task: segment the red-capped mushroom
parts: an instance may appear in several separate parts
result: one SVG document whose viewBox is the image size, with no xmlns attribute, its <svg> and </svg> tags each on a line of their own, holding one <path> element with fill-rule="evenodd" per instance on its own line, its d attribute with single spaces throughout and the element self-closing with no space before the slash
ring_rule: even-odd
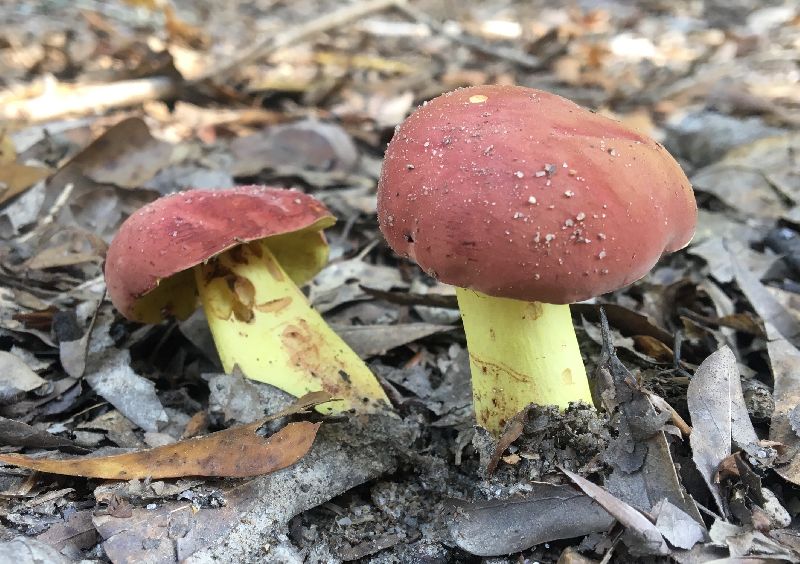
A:
<svg viewBox="0 0 800 564">
<path fill-rule="evenodd" d="M 684 247 L 693 235 L 696 219 L 696 204 L 690 184 L 678 164 L 661 145 L 614 120 L 592 112 L 554 94 L 517 86 L 480 86 L 453 91 L 424 104 L 398 128 L 387 150 L 378 189 L 378 219 L 384 236 L 396 253 L 414 260 L 431 275 L 456 287 L 470 352 L 475 409 L 479 423 L 494 432 L 529 403 L 566 405 L 573 400 L 592 400 L 567 304 L 615 290 L 643 277 L 661 256 Z"/>
<path fill-rule="evenodd" d="M 267 382 L 297 396 L 322 388 L 344 401 L 337 402 L 336 409 L 374 410 L 387 399 L 370 370 L 309 305 L 298 286 L 313 277 L 327 262 L 328 248 L 322 231 L 336 220 L 320 202 L 300 192 L 256 186 L 245 186 L 227 190 L 191 190 L 160 198 L 133 214 L 124 222 L 108 250 L 105 271 L 108 293 L 115 306 L 129 319 L 153 324 L 169 316 L 185 318 L 196 308 L 199 295 L 225 370 L 230 372 L 235 364 L 250 378 Z"/>
</svg>

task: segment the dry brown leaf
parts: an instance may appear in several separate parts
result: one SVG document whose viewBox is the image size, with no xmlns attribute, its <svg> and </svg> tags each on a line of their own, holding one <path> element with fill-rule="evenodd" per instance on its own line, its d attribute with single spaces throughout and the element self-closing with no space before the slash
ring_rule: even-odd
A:
<svg viewBox="0 0 800 564">
<path fill-rule="evenodd" d="M 530 407 L 526 407 L 512 418 L 505 426 L 495 446 L 494 452 L 488 462 L 485 472 L 486 476 L 491 476 L 494 472 L 503 454 L 510 445 L 524 433 L 524 425 Z"/>
<path fill-rule="evenodd" d="M 0 455 L 0 462 L 29 468 L 37 471 L 65 475 L 124 480 L 152 478 L 156 479 L 190 476 L 247 477 L 270 473 L 294 464 L 307 453 L 313 442 L 320 423 L 301 422 L 291 423 L 270 437 L 265 438 L 255 433 L 263 421 L 229 429 L 198 438 L 184 440 L 174 444 L 125 454 L 102 457 L 69 459 L 38 459 L 23 455 L 10 454 Z"/>
<path fill-rule="evenodd" d="M 148 10 L 154 11 L 158 9 L 162 2 L 158 0 L 124 0 L 125 3 L 131 6 L 144 8 Z"/>
<path fill-rule="evenodd" d="M 282 412 L 249 424 L 228 429 L 197 438 L 187 439 L 170 445 L 118 455 L 70 459 L 33 458 L 25 455 L 9 454 L 0 455 L 0 462 L 25 467 L 38 471 L 65 475 L 126 480 L 152 478 L 156 479 L 192 476 L 247 477 L 270 473 L 294 464 L 307 453 L 313 443 L 320 423 L 300 422 L 291 423 L 270 437 L 262 437 L 256 432 L 267 421 L 304 410 L 309 407 L 329 400 L 331 396 L 317 391 L 302 397 L 294 404 Z"/>
<path fill-rule="evenodd" d="M 45 179 L 50 174 L 50 170 L 42 167 L 30 166 L 16 162 L 16 151 L 13 141 L 0 130 L 0 204 L 23 192 L 41 180 Z"/>
<path fill-rule="evenodd" d="M 171 40 L 182 42 L 192 47 L 199 48 L 207 46 L 208 40 L 201 28 L 189 24 L 178 17 L 173 7 L 169 4 L 165 4 L 162 8 L 165 20 L 165 28 Z"/>
<path fill-rule="evenodd" d="M 774 390 L 775 408 L 771 418 L 770 434 L 769 439 L 783 443 L 785 451 L 778 461 L 776 471 L 783 477 L 793 483 L 800 485 L 800 438 L 791 425 L 791 415 L 800 403 L 800 378 L 797 367 L 800 362 L 800 351 L 787 340 L 772 326 L 772 325 L 768 324 L 766 328 L 768 335 L 767 349 L 774 380 Z"/>
<path fill-rule="evenodd" d="M 106 131 L 73 159 L 71 164 L 76 167 L 85 175 L 100 184 L 111 184 L 125 188 L 139 188 L 170 162 L 173 150 L 170 144 L 156 139 L 152 136 L 145 122 L 138 118 L 128 118 L 118 123 Z"/>
<path fill-rule="evenodd" d="M 673 350 L 661 341 L 648 335 L 634 335 L 632 338 L 638 351 L 660 362 L 668 363 L 672 361 L 674 356 Z"/>
</svg>

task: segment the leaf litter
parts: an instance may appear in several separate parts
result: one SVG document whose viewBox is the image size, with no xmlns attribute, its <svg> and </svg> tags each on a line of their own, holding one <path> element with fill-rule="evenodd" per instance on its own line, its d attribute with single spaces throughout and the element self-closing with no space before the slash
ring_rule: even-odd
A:
<svg viewBox="0 0 800 564">
<path fill-rule="evenodd" d="M 725 5 L 707 0 L 684 6 L 626 5 L 566 8 L 556 2 L 465 2 L 446 9 L 425 1 L 255 3 L 243 0 L 220 6 L 118 1 L 82 6 L 56 2 L 45 9 L 11 1 L 0 17 L 0 111 L 5 119 L 0 136 L 0 416 L 1 456 L 40 465 L 41 474 L 10 465 L 0 468 L 0 551 L 17 560 L 34 553 L 52 561 L 102 557 L 113 562 L 233 559 L 240 561 L 494 562 L 599 560 L 628 563 L 662 551 L 679 562 L 797 560 L 800 542 L 792 526 L 800 514 L 798 371 L 800 180 L 797 163 L 797 9 L 790 3 Z M 587 366 L 595 375 L 599 409 L 532 406 L 499 443 L 472 427 L 468 359 L 453 293 L 388 251 L 376 227 L 374 190 L 386 141 L 415 104 L 456 87 L 485 83 L 519 83 L 550 90 L 622 120 L 661 140 L 680 159 L 694 183 L 702 216 L 695 241 L 633 286 L 571 308 Z M 393 404 L 396 416 L 302 415 L 261 423 L 293 400 L 272 387 L 221 372 L 204 318 L 145 327 L 123 321 L 104 297 L 102 267 L 106 246 L 124 218 L 157 196 L 192 187 L 224 188 L 254 182 L 303 190 L 321 199 L 341 220 L 329 233 L 332 262 L 305 290 L 313 304 L 378 374 Z M 256 477 L 224 479 L 202 473 L 190 461 L 171 467 L 159 457 L 199 444 L 217 444 L 216 456 Z M 57 474 L 87 463 L 95 475 L 120 478 L 110 463 L 147 452 L 152 458 L 125 465 L 129 479 L 103 484 Z M 255 433 L 261 426 L 268 437 L 288 432 L 300 440 L 296 449 L 276 449 L 294 464 L 269 475 L 269 439 Z M 221 434 L 252 450 L 236 459 L 217 443 Z M 604 503 L 608 512 L 578 489 L 562 468 Z"/>
<path fill-rule="evenodd" d="M 122 480 L 171 478 L 190 476 L 248 477 L 270 473 L 295 463 L 310 449 L 319 427 L 319 423 L 303 422 L 290 423 L 275 433 L 265 438 L 257 432 L 269 421 L 299 412 L 306 408 L 331 400 L 324 393 L 299 398 L 296 404 L 267 418 L 248 424 L 163 446 L 129 453 L 77 459 L 34 458 L 15 454 L 0 454 L 0 462 L 20 466 L 38 471 L 65 475 Z"/>
</svg>

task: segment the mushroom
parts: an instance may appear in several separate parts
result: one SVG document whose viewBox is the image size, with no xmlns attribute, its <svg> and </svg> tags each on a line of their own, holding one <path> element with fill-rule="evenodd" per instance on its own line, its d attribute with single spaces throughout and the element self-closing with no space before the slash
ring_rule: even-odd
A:
<svg viewBox="0 0 800 564">
<path fill-rule="evenodd" d="M 661 145 L 609 118 L 596 114 L 554 94 L 517 86 L 479 86 L 452 91 L 424 104 L 399 126 L 387 148 L 378 188 L 378 220 L 387 242 L 399 255 L 412 259 L 432 277 L 455 286 L 470 354 L 474 405 L 478 422 L 496 435 L 508 420 L 530 403 L 564 406 L 575 400 L 592 400 L 568 305 L 612 291 L 643 277 L 662 255 L 685 247 L 693 235 L 697 211 L 692 189 L 681 168 Z"/>
<path fill-rule="evenodd" d="M 314 311 L 298 287 L 313 277 L 327 262 L 328 247 L 322 231 L 336 221 L 329 211 L 316 199 L 296 191 L 255 186 L 244 186 L 222 191 L 192 190 L 160 198 L 131 215 L 123 224 L 109 248 L 104 269 L 108 293 L 115 306 L 126 318 L 143 323 L 156 323 L 169 316 L 185 319 L 196 309 L 198 293 L 224 368 L 229 373 L 236 364 L 247 377 L 274 385 L 294 395 L 322 389 L 341 399 L 332 409 L 374 411 L 386 402 L 386 395 L 368 367 Z"/>
</svg>

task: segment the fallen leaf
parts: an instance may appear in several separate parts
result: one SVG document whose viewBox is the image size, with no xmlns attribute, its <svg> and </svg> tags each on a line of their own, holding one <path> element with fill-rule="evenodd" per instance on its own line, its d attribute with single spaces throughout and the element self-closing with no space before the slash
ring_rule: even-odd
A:
<svg viewBox="0 0 800 564">
<path fill-rule="evenodd" d="M 800 351 L 783 337 L 771 324 L 765 324 L 768 336 L 767 347 L 774 383 L 773 394 L 775 406 L 771 419 L 769 439 L 782 443 L 788 451 L 776 461 L 775 470 L 785 479 L 800 486 L 800 438 L 792 426 L 791 415 L 800 403 L 800 355 Z"/>
<path fill-rule="evenodd" d="M 644 544 L 640 547 L 628 547 L 633 549 L 640 548 L 649 554 L 669 554 L 670 551 L 664 539 L 656 526 L 637 510 L 623 501 L 615 497 L 601 487 L 568 470 L 561 468 L 562 472 L 566 475 L 588 496 L 596 501 L 629 531 L 635 534 L 637 538 Z"/>
<path fill-rule="evenodd" d="M 184 21 L 177 16 L 174 9 L 170 3 L 162 3 L 160 7 L 163 13 L 165 20 L 164 25 L 169 37 L 173 41 L 179 41 L 196 48 L 201 48 L 207 45 L 208 39 L 202 29 L 192 25 Z"/>
<path fill-rule="evenodd" d="M 480 556 L 499 556 L 519 552 L 541 543 L 580 536 L 609 529 L 614 522 L 610 515 L 588 496 L 580 493 L 570 487 L 540 482 L 531 482 L 532 494 L 510 499 L 457 504 L 455 513 L 450 519 L 449 528 L 456 545 L 469 553 Z"/>
<path fill-rule="evenodd" d="M 309 286 L 309 299 L 316 309 L 323 313 L 331 310 L 345 303 L 368 298 L 368 294 L 361 288 L 360 283 L 368 281 L 371 288 L 386 291 L 396 288 L 405 288 L 409 285 L 403 280 L 401 274 L 396 268 L 368 263 L 357 257 L 352 259 L 331 263 L 318 273 Z"/>
<path fill-rule="evenodd" d="M 19 394 L 35 390 L 47 382 L 40 377 L 32 370 L 17 356 L 5 351 L 0 351 L 0 404 L 16 398 Z"/>
<path fill-rule="evenodd" d="M 0 562 L 14 563 L 19 564 L 68 564 L 75 561 L 63 555 L 56 549 L 41 541 L 30 537 L 22 536 L 18 536 L 6 542 L 0 542 Z"/>
<path fill-rule="evenodd" d="M 693 429 L 690 439 L 693 459 L 719 507 L 724 508 L 725 504 L 715 477 L 720 463 L 731 454 L 732 418 L 732 405 L 730 395 L 731 380 L 739 377 L 735 356 L 727 346 L 710 355 L 698 368 L 687 389 L 687 403 Z"/>
<path fill-rule="evenodd" d="M 76 379 L 83 377 L 86 366 L 87 350 L 92 332 L 97 316 L 99 306 L 101 305 L 105 295 L 103 295 L 99 300 L 93 303 L 92 314 L 88 327 L 80 338 L 72 340 L 59 340 L 59 358 L 62 366 L 67 374 Z"/>
<path fill-rule="evenodd" d="M 101 184 L 111 184 L 124 188 L 137 188 L 142 186 L 170 162 L 173 150 L 171 145 L 153 137 L 144 121 L 139 118 L 127 118 L 108 129 L 75 157 L 64 168 L 72 166 L 77 167 L 84 175 Z"/>
<path fill-rule="evenodd" d="M 500 436 L 497 440 L 495 446 L 494 451 L 488 461 L 485 468 L 482 473 L 486 476 L 491 476 L 494 472 L 502 456 L 508 447 L 521 436 L 524 431 L 524 425 L 527 418 L 530 405 L 513 416 L 505 425 Z"/>
<path fill-rule="evenodd" d="M 109 402 L 125 416 L 145 431 L 156 432 L 168 422 L 168 417 L 157 396 L 153 382 L 135 373 L 130 365 L 130 352 L 126 349 L 111 349 L 102 352 L 87 361 L 88 367 L 86 379 L 95 392 Z"/>
<path fill-rule="evenodd" d="M 68 516 L 63 522 L 55 524 L 46 531 L 35 538 L 58 550 L 62 550 L 66 546 L 71 546 L 82 550 L 90 548 L 96 544 L 98 535 L 92 521 L 93 510 L 88 509 L 80 511 L 77 511 Z"/>
<path fill-rule="evenodd" d="M 15 199 L 5 204 L 0 212 L 0 237 L 6 239 L 18 235 L 22 228 L 32 223 L 38 218 L 40 209 L 41 209 L 46 197 L 46 183 L 41 181 Z"/>
<path fill-rule="evenodd" d="M 282 471 L 238 483 L 221 485 L 224 507 L 198 509 L 187 502 L 168 502 L 155 510 L 135 507 L 131 518 L 120 519 L 109 516 L 96 516 L 94 522 L 104 540 L 103 550 L 114 563 L 160 562 L 165 563 L 181 562 L 196 553 L 198 562 L 245 562 L 249 559 L 264 560 L 264 552 L 247 556 L 250 550 L 260 551 L 264 541 L 277 530 L 283 530 L 289 520 L 296 515 L 318 506 L 360 484 L 394 472 L 398 464 L 397 446 L 411 441 L 409 431 L 388 424 L 383 416 L 366 416 L 358 421 L 331 422 L 323 426 L 311 451 L 294 465 Z M 218 541 L 234 537 L 245 541 L 234 545 Z"/>
<path fill-rule="evenodd" d="M 193 476 L 247 477 L 270 473 L 293 464 L 303 457 L 312 445 L 320 423 L 300 422 L 290 423 L 279 431 L 265 439 L 257 432 L 266 422 L 329 400 L 327 394 L 313 393 L 300 398 L 297 404 L 286 410 L 257 422 L 224 430 L 201 437 L 188 439 L 170 445 L 124 454 L 107 456 L 57 460 L 10 454 L 0 454 L 0 462 L 25 467 L 38 471 L 65 475 L 126 480 L 150 478 L 154 479 Z"/>
<path fill-rule="evenodd" d="M 730 256 L 735 256 L 738 260 L 746 263 L 749 270 L 757 276 L 762 276 L 775 261 L 778 257 L 765 255 L 752 250 L 745 241 L 726 239 L 717 236 L 709 238 L 698 244 L 691 245 L 687 251 L 691 254 L 697 256 L 706 261 L 711 275 L 720 283 L 729 283 L 735 278 L 734 266 Z"/>
<path fill-rule="evenodd" d="M 302 170 L 349 172 L 354 169 L 358 161 L 358 151 L 348 133 L 338 125 L 314 120 L 304 120 L 293 123 L 269 127 L 258 133 L 238 138 L 231 142 L 230 148 L 233 156 L 233 167 L 231 171 L 234 176 L 246 176 L 255 175 L 267 167 L 283 171 Z"/>
<path fill-rule="evenodd" d="M 4 417 L 0 417 L 0 445 L 9 446 L 40 448 L 71 448 L 77 451 L 86 452 L 86 451 L 75 446 L 71 440 L 51 434 L 21 422 L 10 419 Z"/>
<path fill-rule="evenodd" d="M 782 561 L 797 562 L 799 555 L 788 548 L 780 545 L 759 531 L 755 531 L 727 522 L 717 519 L 709 530 L 709 536 L 714 544 L 726 547 L 730 550 L 730 556 L 737 559 L 741 562 L 751 562 L 751 556 L 757 555 L 766 557 L 773 556 Z M 776 561 L 771 559 L 769 561 Z"/>
<path fill-rule="evenodd" d="M 458 309 L 457 299 L 455 295 L 447 295 L 428 293 L 402 292 L 383 290 L 362 284 L 358 287 L 368 295 L 392 303 L 402 305 L 432 307 L 439 308 Z"/>
<path fill-rule="evenodd" d="M 391 325 L 362 325 L 332 326 L 336 333 L 362 358 L 378 355 L 397 347 L 402 346 L 435 334 L 452 330 L 453 326 L 425 323 L 407 323 Z"/>
<path fill-rule="evenodd" d="M 22 164 L 18 162 L 14 142 L 6 135 L 4 131 L 0 131 L 0 205 L 30 188 L 40 181 L 48 177 L 51 171 L 47 168 Z"/>
<path fill-rule="evenodd" d="M 647 335 L 634 335 L 632 338 L 635 344 L 636 350 L 652 358 L 657 362 L 668 363 L 674 360 L 674 353 L 671 348 L 659 340 Z"/>
<path fill-rule="evenodd" d="M 142 448 L 144 444 L 134 431 L 134 426 L 129 419 L 125 417 L 117 410 L 111 410 L 91 420 L 79 424 L 76 429 L 85 430 L 102 431 L 106 433 L 106 437 L 120 447 L 125 448 Z"/>
<path fill-rule="evenodd" d="M 664 499 L 655 506 L 652 511 L 656 520 L 655 525 L 665 539 L 674 547 L 688 550 L 706 538 L 706 531 L 698 522 L 679 508 Z"/>
<path fill-rule="evenodd" d="M 736 282 L 762 320 L 773 325 L 789 342 L 796 346 L 800 346 L 800 324 L 788 310 L 776 300 L 764 286 L 756 275 L 744 268 L 734 254 L 730 254 L 731 262 L 733 266 Z"/>
<path fill-rule="evenodd" d="M 609 303 L 597 304 L 577 303 L 569 305 L 571 312 L 582 316 L 591 321 L 600 322 L 600 310 L 602 309 L 606 316 L 610 326 L 615 328 L 626 336 L 640 335 L 649 337 L 669 346 L 674 340 L 674 336 L 656 324 L 647 316 L 618 304 Z"/>
<path fill-rule="evenodd" d="M 611 441 L 604 457 L 614 469 L 604 484 L 611 493 L 637 509 L 648 512 L 659 502 L 665 498 L 700 523 L 702 519 L 694 502 L 680 483 L 663 427 L 672 416 L 670 410 L 657 414 L 648 395 L 640 388 L 635 377 L 618 358 L 612 343 L 609 324 L 602 306 L 600 313 L 603 352 L 602 361 L 598 369 L 599 383 L 604 405 L 612 414 L 612 418 L 619 430 L 617 437 Z"/>
<path fill-rule="evenodd" d="M 697 190 L 713 194 L 733 209 L 745 214 L 769 218 L 779 217 L 788 208 L 784 201 L 788 198 L 796 202 L 800 200 L 800 189 L 797 189 L 795 156 L 800 139 L 800 135 L 795 133 L 784 136 L 769 137 L 738 147 L 730 152 L 721 160 L 697 171 L 691 178 L 693 186 Z"/>
</svg>

